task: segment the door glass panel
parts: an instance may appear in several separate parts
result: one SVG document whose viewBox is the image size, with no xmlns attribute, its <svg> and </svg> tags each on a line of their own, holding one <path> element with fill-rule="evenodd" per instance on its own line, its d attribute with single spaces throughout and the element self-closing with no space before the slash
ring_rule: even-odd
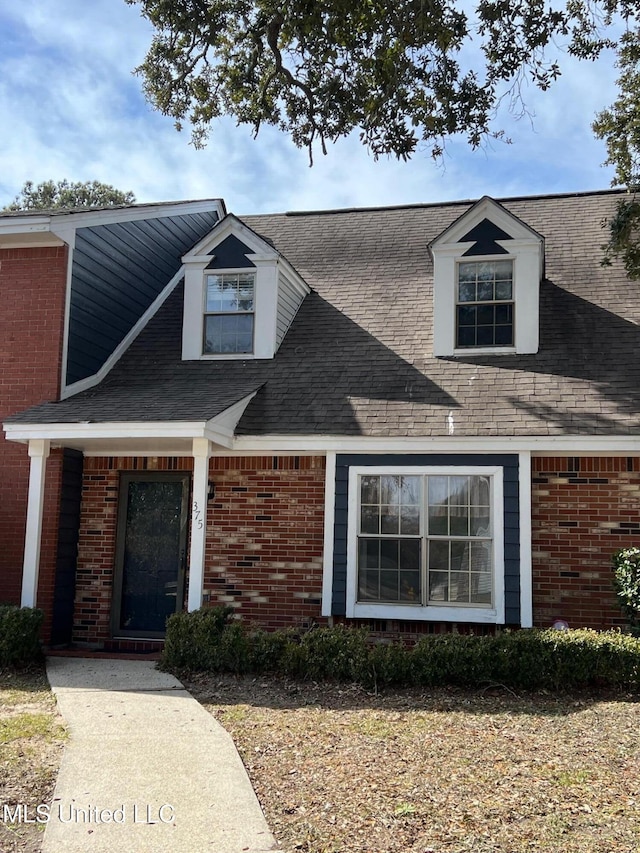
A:
<svg viewBox="0 0 640 853">
<path fill-rule="evenodd" d="M 179 576 L 184 544 L 183 481 L 166 481 L 136 480 L 128 482 L 125 542 L 122 572 L 122 591 L 119 628 L 124 631 L 164 632 L 167 618 L 178 608 Z"/>
</svg>

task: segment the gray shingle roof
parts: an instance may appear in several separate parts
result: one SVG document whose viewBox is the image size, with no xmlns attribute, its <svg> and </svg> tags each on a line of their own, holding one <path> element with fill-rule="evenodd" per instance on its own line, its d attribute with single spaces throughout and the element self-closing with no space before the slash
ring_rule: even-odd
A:
<svg viewBox="0 0 640 853">
<path fill-rule="evenodd" d="M 43 405 L 10 420 L 25 422 L 53 422 L 208 419 L 256 388 L 261 388 L 238 425 L 238 434 L 295 434 L 447 436 L 452 425 L 457 436 L 574 434 L 587 435 L 637 433 L 640 428 L 640 284 L 628 281 L 620 267 L 600 267 L 603 219 L 614 209 L 616 192 L 506 200 L 505 207 L 546 238 L 546 279 L 541 286 L 541 347 L 538 354 L 437 358 L 432 356 L 432 266 L 427 245 L 470 206 L 469 202 L 393 208 L 241 217 L 244 222 L 274 245 L 315 290 L 305 300 L 274 361 L 180 362 L 182 293 L 178 288 L 100 386 L 60 403 Z"/>
</svg>

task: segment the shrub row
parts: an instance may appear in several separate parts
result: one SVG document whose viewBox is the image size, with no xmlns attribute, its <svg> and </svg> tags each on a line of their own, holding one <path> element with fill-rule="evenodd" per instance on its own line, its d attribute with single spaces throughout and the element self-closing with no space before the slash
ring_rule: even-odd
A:
<svg viewBox="0 0 640 853">
<path fill-rule="evenodd" d="M 0 668 L 11 667 L 16 668 L 29 666 L 42 660 L 43 654 L 39 636 L 44 616 L 43 611 L 31 608 L 22 608 L 12 605 L 0 605 Z"/>
<path fill-rule="evenodd" d="M 163 664 L 166 669 L 237 673 L 270 673 L 298 678 L 357 682 L 367 687 L 398 686 L 435 686 L 452 685 L 476 687 L 494 683 L 517 689 L 623 688 L 633 690 L 640 688 L 640 639 L 614 631 L 600 633 L 589 630 L 560 631 L 533 629 L 499 632 L 492 636 L 446 634 L 425 636 L 412 649 L 396 643 L 375 643 L 366 630 L 343 627 L 315 628 L 303 633 L 292 630 L 269 632 L 249 629 L 243 622 L 232 619 L 232 608 L 206 608 L 195 612 L 174 614 L 168 622 Z"/>
</svg>

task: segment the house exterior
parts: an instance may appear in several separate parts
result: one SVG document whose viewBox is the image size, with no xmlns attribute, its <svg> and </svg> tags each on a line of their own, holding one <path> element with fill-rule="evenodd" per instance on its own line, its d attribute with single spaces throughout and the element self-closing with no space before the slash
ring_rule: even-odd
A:
<svg viewBox="0 0 640 853">
<path fill-rule="evenodd" d="M 608 628 L 624 624 L 611 585 L 611 554 L 640 536 L 640 368 L 636 359 L 640 298 L 621 268 L 600 266 L 602 224 L 619 197 L 615 191 L 388 208 L 234 217 L 218 202 L 195 213 L 201 233 L 185 237 L 173 266 L 159 269 L 163 238 L 144 257 L 131 255 L 128 239 L 87 242 L 61 236 L 61 263 L 67 270 L 59 360 L 60 390 L 51 381 L 36 404 L 5 417 L 6 444 L 30 459 L 21 601 L 46 607 L 51 641 L 130 649 L 161 642 L 167 615 L 182 608 L 229 603 L 243 618 L 268 628 L 338 621 L 367 625 L 381 636 L 411 636 L 442 630 L 494 630 L 496 626 L 546 626 L 561 618 L 574 627 Z M 153 268 L 154 284 L 144 304 L 135 304 L 135 290 Z M 93 235 L 103 222 L 88 211 L 81 227 Z M 99 301 L 91 326 L 83 325 L 83 307 Z M 148 228 L 149 209 L 135 209 L 139 228 Z"/>
</svg>

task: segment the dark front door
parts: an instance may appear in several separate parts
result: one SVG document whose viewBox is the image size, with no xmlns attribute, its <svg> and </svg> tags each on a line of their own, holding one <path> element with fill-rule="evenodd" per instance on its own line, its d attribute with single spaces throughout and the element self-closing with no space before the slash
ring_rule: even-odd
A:
<svg viewBox="0 0 640 853">
<path fill-rule="evenodd" d="M 168 616 L 182 608 L 184 595 L 184 577 L 186 560 L 189 476 L 185 474 L 133 473 L 121 475 L 112 620 L 112 636 L 150 637 L 163 637 Z"/>
</svg>

